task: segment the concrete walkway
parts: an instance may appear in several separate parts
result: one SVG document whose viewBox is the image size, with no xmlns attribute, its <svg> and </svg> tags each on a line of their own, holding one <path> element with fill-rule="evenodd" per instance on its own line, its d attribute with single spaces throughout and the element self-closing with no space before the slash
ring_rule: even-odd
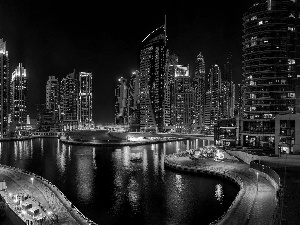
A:
<svg viewBox="0 0 300 225">
<path fill-rule="evenodd" d="M 166 156 L 165 165 L 168 167 L 178 170 L 186 171 L 194 173 L 208 173 L 214 175 L 219 176 L 233 180 L 239 184 L 241 188 L 236 198 L 225 215 L 217 221 L 212 222 L 211 224 L 234 225 L 241 225 L 245 224 L 254 225 L 269 225 L 272 220 L 277 205 L 276 190 L 270 181 L 261 173 L 256 174 L 257 171 L 250 169 L 249 165 L 241 162 L 232 157 L 227 156 L 225 160 L 217 162 L 211 159 L 204 159 L 192 160 L 187 157 L 178 157 L 175 155 Z"/>
<path fill-rule="evenodd" d="M 12 194 L 22 193 L 30 195 L 28 201 L 39 208 L 42 215 L 45 215 L 49 212 L 54 215 L 57 215 L 59 224 L 73 225 L 71 224 L 94 224 L 84 218 L 76 208 L 72 208 L 70 203 L 64 196 L 60 196 L 60 193 L 56 193 L 49 185 L 39 179 L 38 177 L 31 176 L 16 169 L 3 166 L 0 166 L 0 180 L 5 180 L 7 185 L 7 191 L 0 191 L 1 196 L 3 196 L 6 201 L 8 205 L 13 211 L 17 212 L 15 204 L 10 196 L 10 192 Z M 23 221 L 27 219 L 26 215 L 19 214 L 19 217 L 23 219 Z M 31 177 L 35 177 L 32 182 Z M 10 224 L 8 219 L 6 224 Z"/>
</svg>

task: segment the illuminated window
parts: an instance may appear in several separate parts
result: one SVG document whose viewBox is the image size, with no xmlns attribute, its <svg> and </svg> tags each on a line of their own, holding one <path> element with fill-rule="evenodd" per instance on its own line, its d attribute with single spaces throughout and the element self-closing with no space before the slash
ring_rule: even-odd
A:
<svg viewBox="0 0 300 225">
<path fill-rule="evenodd" d="M 293 59 L 288 59 L 288 64 L 295 64 L 295 60 Z"/>
</svg>

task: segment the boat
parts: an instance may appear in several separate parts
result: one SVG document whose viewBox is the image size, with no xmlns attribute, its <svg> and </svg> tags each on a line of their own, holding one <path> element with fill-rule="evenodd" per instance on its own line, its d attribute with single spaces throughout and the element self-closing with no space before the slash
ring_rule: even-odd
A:
<svg viewBox="0 0 300 225">
<path fill-rule="evenodd" d="M 141 162 L 143 160 L 142 157 L 142 153 L 141 152 L 139 153 L 131 153 L 130 156 L 130 161 L 135 162 Z"/>
</svg>

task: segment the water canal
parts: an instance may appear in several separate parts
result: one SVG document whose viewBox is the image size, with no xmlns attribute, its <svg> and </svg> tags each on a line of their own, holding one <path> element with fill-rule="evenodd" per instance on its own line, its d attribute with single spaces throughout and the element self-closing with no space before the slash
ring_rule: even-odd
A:
<svg viewBox="0 0 300 225">
<path fill-rule="evenodd" d="M 148 145 L 116 148 L 112 147 L 99 147 L 67 145 L 60 143 L 58 139 L 50 138 L 40 138 L 27 141 L 9 142 L 0 142 L 0 163 L 6 165 L 17 167 L 34 173 L 43 176 L 57 186 L 78 209 L 89 218 L 100 225 L 113 224 L 178 224 L 182 225 L 195 224 L 208 224 L 218 218 L 228 209 L 238 192 L 238 187 L 227 181 L 219 178 L 189 174 L 170 170 L 164 167 L 164 159 L 165 155 L 208 144 L 205 140 L 197 139 Z M 143 162 L 130 162 L 130 154 L 132 153 L 142 152 L 143 156 Z"/>
</svg>

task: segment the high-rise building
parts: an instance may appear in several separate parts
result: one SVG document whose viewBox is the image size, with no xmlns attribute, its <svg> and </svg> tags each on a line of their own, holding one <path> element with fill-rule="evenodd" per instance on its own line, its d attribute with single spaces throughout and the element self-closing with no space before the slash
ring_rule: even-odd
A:
<svg viewBox="0 0 300 225">
<path fill-rule="evenodd" d="M 189 66 L 176 65 L 175 68 L 175 82 L 174 86 L 175 92 L 175 115 L 176 121 L 175 126 L 176 132 L 181 133 L 190 133 L 191 131 L 193 111 L 193 91 L 191 83 L 191 79 L 189 75 Z"/>
<path fill-rule="evenodd" d="M 7 134 L 8 126 L 9 109 L 10 91 L 10 87 L 9 64 L 8 51 L 6 51 L 6 42 L 3 41 L 3 39 L 0 39 L 0 110 L 1 108 L 0 115 L 0 137 L 2 137 Z"/>
<path fill-rule="evenodd" d="M 175 131 L 176 120 L 175 111 L 175 74 L 178 63 L 178 56 L 175 54 L 171 54 L 168 56 L 167 63 L 166 71 L 165 84 L 164 105 L 164 117 L 165 131 Z"/>
<path fill-rule="evenodd" d="M 221 105 L 222 111 L 221 115 L 222 114 L 221 118 L 230 118 L 234 116 L 234 98 L 235 100 L 234 86 L 232 79 L 233 70 L 232 61 L 232 54 L 230 51 L 227 57 L 224 66 L 224 75 L 222 81 L 222 102 L 221 100 L 222 107 Z"/>
<path fill-rule="evenodd" d="M 140 52 L 140 119 L 140 123 L 141 131 L 163 131 L 165 126 L 164 123 L 164 98 L 165 90 L 164 92 L 165 85 L 166 61 L 168 53 L 166 44 L 167 40 L 166 33 L 166 27 L 167 26 L 163 25 L 150 33 L 142 42 L 142 46 Z"/>
<path fill-rule="evenodd" d="M 200 129 L 204 122 L 205 99 L 205 63 L 204 58 L 201 52 L 198 55 L 196 60 L 195 75 L 193 79 L 194 97 L 195 97 L 194 102 L 194 108 L 195 112 L 194 119 L 194 123 L 196 126 L 198 131 Z"/>
<path fill-rule="evenodd" d="M 295 109 L 295 80 L 300 78 L 299 31 L 299 8 L 300 2 L 293 0 L 269 0 L 267 1 L 255 0 L 247 13 L 244 14 L 243 19 L 244 32 L 243 39 L 243 91 L 244 95 L 242 119 L 241 140 L 243 146 L 250 146 L 270 148 L 274 149 L 275 127 L 275 118 L 276 114 L 294 113 Z"/>
<path fill-rule="evenodd" d="M 90 72 L 80 72 L 79 75 L 79 92 L 78 101 L 79 107 L 78 105 L 78 110 L 79 128 L 82 129 L 89 129 L 93 127 L 92 112 L 92 73 Z"/>
<path fill-rule="evenodd" d="M 54 76 L 49 76 L 46 86 L 46 109 L 52 112 L 53 117 L 52 119 L 56 121 L 58 121 L 59 117 L 59 83 L 58 79 Z"/>
<path fill-rule="evenodd" d="M 139 71 L 137 70 L 133 72 L 132 73 L 130 78 L 129 87 L 129 109 L 128 107 L 129 113 L 128 112 L 129 117 L 129 121 L 130 131 L 140 131 L 140 113 L 139 92 L 140 84 Z"/>
<path fill-rule="evenodd" d="M 118 81 L 118 84 L 116 89 L 115 90 L 115 100 L 116 98 L 115 105 L 115 124 L 120 125 L 128 125 L 129 120 L 128 115 L 128 111 L 129 106 L 128 102 L 129 92 L 127 84 L 127 80 L 125 78 L 121 77 Z"/>
<path fill-rule="evenodd" d="M 208 79 L 207 83 L 208 85 L 206 95 L 205 119 L 205 125 L 209 126 L 213 126 L 221 116 L 220 99 L 221 101 L 221 71 L 218 65 L 214 64 L 210 70 L 208 75 Z"/>
<path fill-rule="evenodd" d="M 25 129 L 25 127 L 27 123 L 27 118 L 28 112 L 27 114 L 28 92 L 28 86 L 27 81 L 26 70 L 22 65 L 20 62 L 18 66 L 12 74 L 11 82 L 10 86 L 11 90 L 11 101 L 10 105 L 11 121 L 16 124 L 17 129 Z"/>
<path fill-rule="evenodd" d="M 78 97 L 79 89 L 78 80 L 75 73 L 75 69 L 74 72 L 69 74 L 64 78 L 61 80 L 60 87 L 60 121 L 62 122 L 63 126 L 63 130 L 66 131 L 74 130 L 78 129 L 79 124 L 78 123 Z"/>
</svg>

